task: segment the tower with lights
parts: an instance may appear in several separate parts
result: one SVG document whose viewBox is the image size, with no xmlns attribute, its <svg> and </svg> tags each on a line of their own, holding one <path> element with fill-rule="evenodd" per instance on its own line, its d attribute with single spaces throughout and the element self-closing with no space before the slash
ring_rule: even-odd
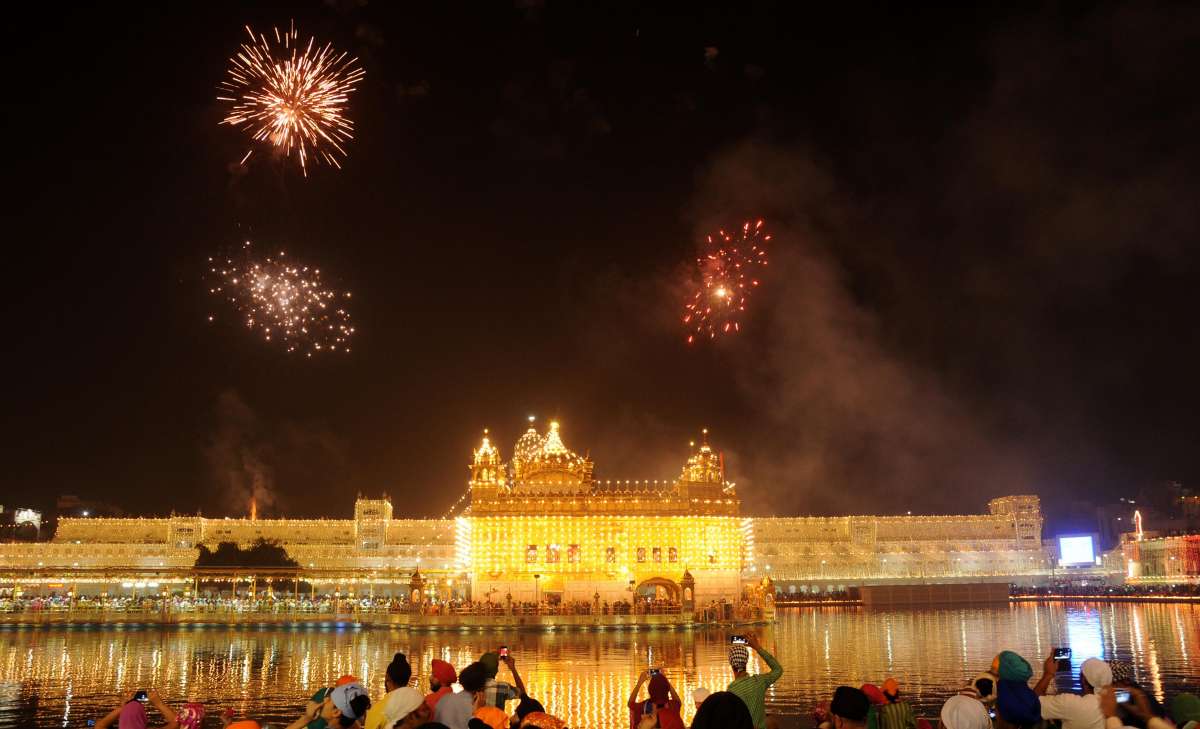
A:
<svg viewBox="0 0 1200 729">
<path fill-rule="evenodd" d="M 636 593 L 680 601 L 686 572 L 690 597 L 699 601 L 739 595 L 743 552 L 740 504 L 732 484 L 725 480 L 721 455 L 709 445 L 706 431 L 676 479 L 596 480 L 592 460 L 567 448 L 558 422 L 550 422 L 542 433 L 532 423 L 514 445 L 511 461 L 501 467 L 500 456 L 486 432 L 470 467 L 472 486 L 469 546 L 461 551 L 469 567 L 474 594 L 511 594 L 515 600 L 576 600 L 631 601 Z"/>
</svg>

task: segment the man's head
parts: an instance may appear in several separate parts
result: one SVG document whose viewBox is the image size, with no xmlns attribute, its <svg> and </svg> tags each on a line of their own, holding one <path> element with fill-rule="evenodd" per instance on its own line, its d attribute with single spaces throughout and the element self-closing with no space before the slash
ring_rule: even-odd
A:
<svg viewBox="0 0 1200 729">
<path fill-rule="evenodd" d="M 513 717 L 518 725 L 527 715 L 538 712 L 545 712 L 544 706 L 538 701 L 526 695 L 521 696 L 514 713 Z"/>
<path fill-rule="evenodd" d="M 992 729 L 992 722 L 987 710 L 979 700 L 959 693 L 946 701 L 940 712 L 940 718 L 943 729 Z"/>
<path fill-rule="evenodd" d="M 394 656 L 392 660 L 386 668 L 385 683 L 386 690 L 390 692 L 401 687 L 407 686 L 411 678 L 411 667 L 404 653 L 397 652 Z"/>
<path fill-rule="evenodd" d="M 364 717 L 370 706 L 370 700 L 361 684 L 357 682 L 348 682 L 334 687 L 326 693 L 320 716 L 329 724 L 335 726 L 348 727 Z"/>
<path fill-rule="evenodd" d="M 386 698 L 383 706 L 384 726 L 389 727 L 414 727 L 422 723 L 427 716 L 428 711 L 421 711 L 426 708 L 423 695 L 415 689 L 405 685 L 391 691 Z"/>
<path fill-rule="evenodd" d="M 745 673 L 749 658 L 749 649 L 744 645 L 736 644 L 730 646 L 728 657 L 729 663 L 735 674 L 740 674 Z"/>
<path fill-rule="evenodd" d="M 848 686 L 840 686 L 835 689 L 830 705 L 830 711 L 836 729 L 864 726 L 866 721 L 870 706 L 870 702 L 867 696 L 862 690 Z"/>
<path fill-rule="evenodd" d="M 996 697 L 996 685 L 998 681 L 998 677 L 994 674 L 989 672 L 984 672 L 973 679 L 971 683 L 959 692 L 959 693 L 976 699 L 986 704 L 993 702 Z"/>
<path fill-rule="evenodd" d="M 1112 681 L 1114 685 L 1127 687 L 1134 684 L 1134 679 L 1133 666 L 1129 662 L 1122 660 L 1110 660 L 1108 662 L 1112 675 Z"/>
<path fill-rule="evenodd" d="M 719 691 L 711 694 L 698 708 L 691 725 L 692 729 L 754 729 L 753 720 L 745 703 L 739 696 L 727 691 Z"/>
<path fill-rule="evenodd" d="M 890 677 L 885 680 L 885 681 L 882 687 L 883 692 L 888 701 L 893 703 L 899 701 L 900 691 L 900 687 L 897 679 Z"/>
<path fill-rule="evenodd" d="M 878 706 L 886 704 L 887 700 L 883 692 L 876 685 L 867 683 L 862 685 L 860 690 L 867 696 L 869 702 L 873 705 Z"/>
<path fill-rule="evenodd" d="M 1041 722 L 1041 709 L 1040 700 L 1026 682 L 1021 680 L 1003 680 L 998 681 L 995 723 L 996 729 L 1013 729 L 1033 727 Z"/>
<path fill-rule="evenodd" d="M 1027 682 L 1032 676 L 1032 666 L 1021 656 L 1015 652 L 1006 650 L 998 654 L 994 663 L 995 673 L 1001 681 L 1020 681 Z"/>
<path fill-rule="evenodd" d="M 488 652 L 480 656 L 479 663 L 483 665 L 487 673 L 487 679 L 494 679 L 498 673 L 499 659 L 499 654 L 496 652 Z"/>
<path fill-rule="evenodd" d="M 430 684 L 431 690 L 436 691 L 443 687 L 450 687 L 457 679 L 457 675 L 452 665 L 445 661 L 438 659 L 433 659 L 431 663 L 431 671 Z"/>
<path fill-rule="evenodd" d="M 459 674 L 458 679 L 464 691 L 474 694 L 484 689 L 489 677 L 487 668 L 480 662 L 474 662 L 462 670 Z"/>
<path fill-rule="evenodd" d="M 1113 681 L 1113 673 L 1107 663 L 1097 658 L 1089 658 L 1082 663 L 1080 668 L 1081 684 L 1084 694 L 1092 693 L 1097 689 L 1110 685 Z"/>
</svg>

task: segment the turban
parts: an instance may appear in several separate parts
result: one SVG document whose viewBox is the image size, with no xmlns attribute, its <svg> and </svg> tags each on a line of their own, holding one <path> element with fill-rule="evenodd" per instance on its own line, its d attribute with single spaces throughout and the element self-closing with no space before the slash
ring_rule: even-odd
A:
<svg viewBox="0 0 1200 729">
<path fill-rule="evenodd" d="M 998 657 L 998 666 L 997 675 L 1001 681 L 1018 681 L 1027 682 L 1032 675 L 1032 667 L 1022 656 L 1012 651 L 1002 651 Z"/>
<path fill-rule="evenodd" d="M 1028 725 L 1036 724 L 1041 721 L 1041 705 L 1039 699 L 1025 681 L 1012 681 L 1001 679 L 998 685 L 996 707 L 998 714 L 1011 724 Z"/>
<path fill-rule="evenodd" d="M 1103 661 L 1097 658 L 1089 658 L 1082 663 L 1081 668 L 1081 672 L 1089 684 L 1095 689 L 1110 685 L 1113 680 L 1113 674 L 1111 668 Z"/>
<path fill-rule="evenodd" d="M 991 729 L 992 723 L 987 711 L 981 702 L 961 694 L 952 697 L 944 703 L 940 713 L 941 725 L 947 729 Z"/>
<path fill-rule="evenodd" d="M 745 670 L 749 659 L 749 652 L 745 645 L 732 645 L 729 650 L 729 663 L 735 672 L 740 672 Z"/>
<path fill-rule="evenodd" d="M 457 675 L 455 670 L 451 664 L 445 661 L 438 659 L 433 659 L 431 664 L 433 677 L 443 686 L 449 686 L 457 680 Z"/>
</svg>

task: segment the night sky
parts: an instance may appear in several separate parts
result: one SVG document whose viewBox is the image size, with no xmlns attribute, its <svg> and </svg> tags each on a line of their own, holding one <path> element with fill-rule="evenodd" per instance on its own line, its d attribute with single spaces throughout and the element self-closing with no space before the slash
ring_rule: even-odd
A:
<svg viewBox="0 0 1200 729">
<path fill-rule="evenodd" d="M 6 272 L 7 367 L 0 504 L 50 506 L 59 493 L 106 501 L 136 513 L 242 514 L 256 489 L 262 514 L 350 515 L 355 494 L 390 493 L 400 516 L 438 515 L 465 490 L 470 451 L 488 426 L 507 457 L 529 414 L 561 420 L 567 446 L 592 454 L 600 478 L 674 478 L 701 426 L 710 428 L 750 514 L 977 512 L 996 494 L 1040 493 L 1052 512 L 1074 499 L 1111 499 L 1163 479 L 1200 482 L 1197 304 L 1200 216 L 1200 9 L 1182 4 L 961 7 L 743 2 L 705 11 L 639 3 L 365 3 L 107 5 L 32 19 L 8 42 Z M 294 19 L 299 30 L 357 54 L 367 78 L 350 100 L 357 131 L 341 171 L 317 166 L 305 180 L 295 166 L 259 154 L 239 169 L 246 138 L 220 122 L 216 89 L 248 23 L 263 31 Z M 299 359 L 243 330 L 204 289 L 205 258 L 246 240 L 308 259 L 354 294 L 355 343 L 351 355 Z M 687 267 L 704 232 L 763 216 L 774 232 L 769 269 L 738 336 L 688 347 L 679 318 Z"/>
</svg>

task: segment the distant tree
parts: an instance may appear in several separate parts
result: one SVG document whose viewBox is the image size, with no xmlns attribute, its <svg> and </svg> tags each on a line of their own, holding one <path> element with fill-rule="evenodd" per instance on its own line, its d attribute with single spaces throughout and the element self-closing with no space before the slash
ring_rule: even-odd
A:
<svg viewBox="0 0 1200 729">
<path fill-rule="evenodd" d="M 198 546 L 198 555 L 195 563 L 195 567 L 299 567 L 298 563 L 288 555 L 285 549 L 277 542 L 264 539 L 259 539 L 246 549 L 242 549 L 234 542 L 220 542 L 214 551 L 203 545 Z"/>
</svg>

